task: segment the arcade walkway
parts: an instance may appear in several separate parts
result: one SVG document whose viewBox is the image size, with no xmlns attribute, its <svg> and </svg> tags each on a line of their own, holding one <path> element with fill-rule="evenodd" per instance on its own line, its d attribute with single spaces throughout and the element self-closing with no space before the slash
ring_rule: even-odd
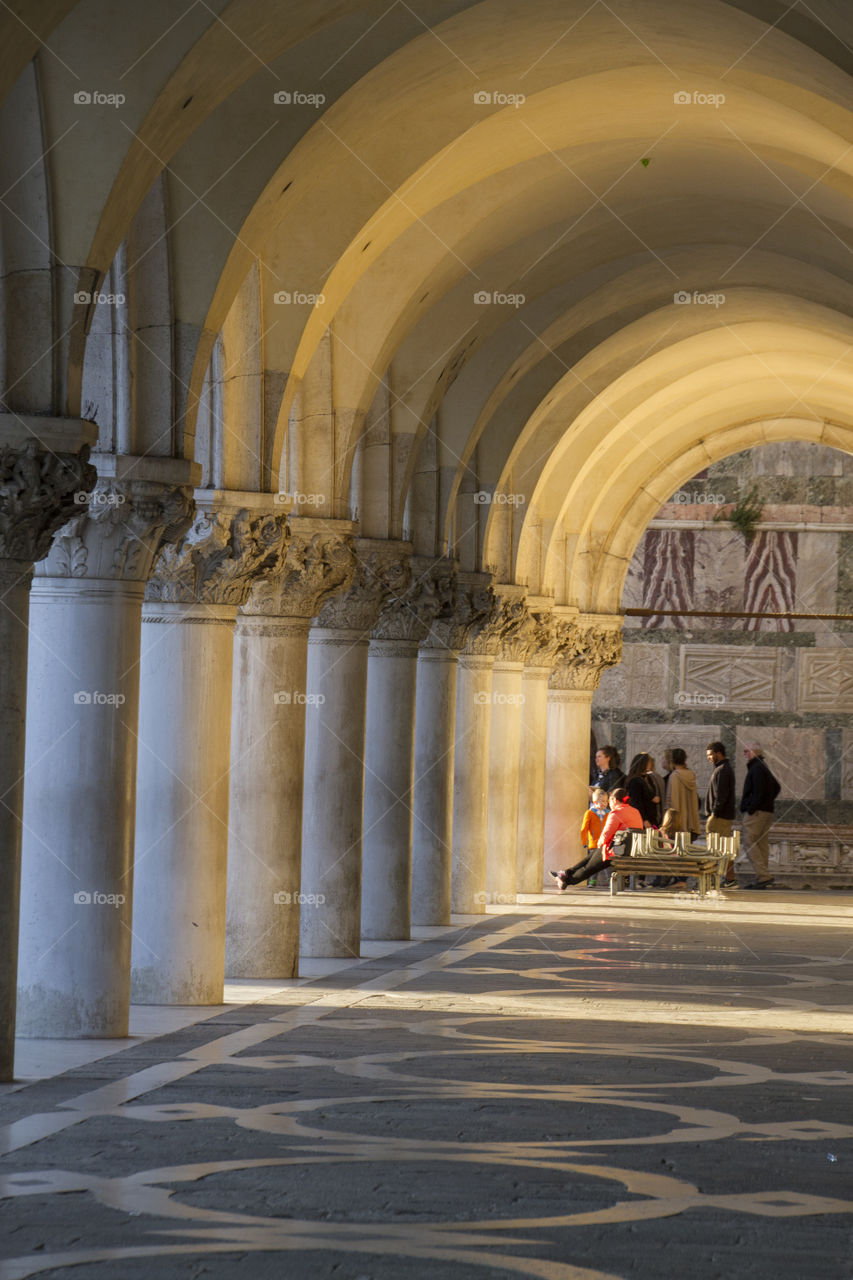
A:
<svg viewBox="0 0 853 1280">
<path fill-rule="evenodd" d="M 620 1277 L 849 1279 L 853 1272 L 853 936 L 853 896 L 777 893 L 706 903 L 584 890 L 560 899 L 543 895 L 502 913 L 462 918 L 452 928 L 423 930 L 415 943 L 372 947 L 373 958 L 349 965 L 315 962 L 314 976 L 281 986 L 240 987 L 234 1003 L 158 1038 L 144 1038 L 52 1078 L 3 1087 L 0 1231 L 5 1241 L 4 1280 L 38 1275 L 76 1280 L 292 1277 L 296 1280 L 504 1280 L 522 1275 L 564 1280 Z M 67 1046 L 78 1058 L 111 1047 Z M 23 1047 L 24 1072 L 38 1046 Z"/>
</svg>

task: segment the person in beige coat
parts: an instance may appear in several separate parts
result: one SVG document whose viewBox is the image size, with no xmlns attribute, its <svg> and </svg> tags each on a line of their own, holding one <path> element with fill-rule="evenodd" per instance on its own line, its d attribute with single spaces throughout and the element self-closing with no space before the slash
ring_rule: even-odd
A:
<svg viewBox="0 0 853 1280">
<path fill-rule="evenodd" d="M 674 768 L 667 779 L 666 808 L 675 810 L 678 816 L 676 830 L 690 832 L 691 838 L 695 840 L 701 829 L 699 814 L 698 789 L 695 773 L 686 766 L 686 752 L 680 748 L 671 748 L 671 755 Z"/>
</svg>

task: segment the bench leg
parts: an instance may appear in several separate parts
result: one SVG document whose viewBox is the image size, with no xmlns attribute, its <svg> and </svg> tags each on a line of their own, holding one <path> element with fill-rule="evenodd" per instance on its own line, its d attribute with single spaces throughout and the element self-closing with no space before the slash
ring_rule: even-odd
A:
<svg viewBox="0 0 853 1280">
<path fill-rule="evenodd" d="M 619 890 L 618 882 L 620 877 L 618 872 L 614 871 L 611 874 L 609 888 L 611 896 L 615 896 Z"/>
</svg>

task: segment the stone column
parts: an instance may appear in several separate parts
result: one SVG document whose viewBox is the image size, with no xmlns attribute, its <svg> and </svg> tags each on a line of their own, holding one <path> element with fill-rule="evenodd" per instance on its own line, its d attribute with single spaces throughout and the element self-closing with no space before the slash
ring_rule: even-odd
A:
<svg viewBox="0 0 853 1280">
<path fill-rule="evenodd" d="M 360 951 L 365 728 L 368 642 L 381 610 L 389 597 L 402 595 L 409 587 L 408 545 L 358 538 L 355 543 L 356 570 L 349 589 L 325 604 L 309 634 L 306 692 L 317 705 L 306 726 L 303 818 L 302 890 L 303 904 L 300 927 L 301 953 L 307 957 L 357 957 Z"/>
<path fill-rule="evenodd" d="M 548 707 L 548 684 L 551 672 L 550 666 L 531 665 L 525 666 L 522 684 L 523 696 L 519 782 L 517 893 L 540 893 L 542 889 L 545 840 L 545 802 Z"/>
<path fill-rule="evenodd" d="M 307 656 L 310 619 L 333 593 L 350 585 L 354 571 L 350 523 L 290 517 L 286 549 L 274 573 L 256 583 L 237 620 L 235 637 L 226 932 L 226 975 L 241 978 L 292 978 L 298 970 L 301 881 L 301 848 L 305 730 L 306 715 L 317 715 L 317 703 L 306 700 Z"/>
<path fill-rule="evenodd" d="M 4 414 L 0 416 L 0 688 L 0 932 L 0 1084 L 13 1080 L 19 922 L 22 827 L 24 794 L 29 598 L 34 562 L 48 554 L 54 532 L 79 510 L 75 496 L 89 492 L 96 481 L 96 469 L 87 463 L 89 445 L 97 439 L 96 425 L 81 421 L 23 417 Z"/>
<path fill-rule="evenodd" d="M 128 1024 L 132 870 L 139 693 L 140 617 L 146 578 L 162 544 L 182 533 L 191 519 L 192 491 L 188 485 L 192 464 L 170 459 L 98 455 L 98 487 L 56 537 L 49 556 L 37 569 L 31 597 L 26 791 L 25 789 L 18 1033 L 43 1037 L 126 1036 Z"/>
<path fill-rule="evenodd" d="M 452 568 L 448 562 L 411 558 L 412 585 L 402 597 L 393 598 L 383 610 L 374 630 L 368 654 L 368 690 L 366 728 L 362 899 L 362 937 L 369 939 L 409 939 L 411 920 L 414 756 L 416 691 L 418 647 L 436 616 L 452 607 L 455 588 Z"/>
<path fill-rule="evenodd" d="M 455 737 L 459 653 L 467 642 L 471 628 L 486 619 L 494 603 L 486 575 L 458 574 L 456 581 L 456 606 L 443 609 L 433 622 L 419 653 L 416 696 L 412 868 L 412 923 L 419 925 L 449 925 L 451 905 Z"/>
<path fill-rule="evenodd" d="M 545 835 L 545 868 L 561 868 L 578 861 L 582 855 L 580 836 L 581 821 L 589 803 L 589 746 L 592 697 L 605 668 L 616 664 L 622 655 L 621 617 L 579 615 L 567 625 L 562 636 L 556 665 L 549 680 L 548 709 Z"/>
<path fill-rule="evenodd" d="M 197 490 L 198 517 L 182 539 L 159 556 L 145 597 L 141 662 L 141 697 L 132 964 L 132 997 L 143 1004 L 220 1004 L 223 994 L 233 638 L 235 617 L 256 578 L 275 565 L 284 535 L 284 515 L 271 513 L 269 495 Z"/>
<path fill-rule="evenodd" d="M 517 892 L 519 792 L 524 662 L 538 634 L 537 622 L 526 608 L 524 588 L 496 584 L 495 591 L 504 604 L 504 623 L 492 676 L 488 803 L 488 827 L 486 893 L 488 903 L 495 905 L 514 904 Z"/>
<path fill-rule="evenodd" d="M 557 632 L 552 612 L 553 601 L 541 598 L 528 598 L 527 602 L 537 625 L 537 631 L 533 644 L 528 652 L 522 683 L 523 695 L 519 784 L 517 893 L 540 893 L 543 881 L 548 683 L 557 650 Z"/>
<path fill-rule="evenodd" d="M 496 737 L 494 756 L 490 750 L 495 657 L 503 653 L 517 660 L 518 654 L 512 648 L 513 642 L 530 628 L 530 619 L 518 588 L 498 587 L 488 616 L 473 628 L 459 662 L 457 697 L 453 843 L 452 903 L 454 912 L 484 912 L 489 895 L 489 837 L 496 852 L 491 858 L 498 870 L 494 882 L 500 881 L 512 853 L 512 897 L 515 893 L 515 849 L 517 828 L 518 743 L 520 739 L 520 702 L 501 702 L 502 709 L 511 707 L 519 732 L 513 727 L 514 743 L 508 743 L 508 763 L 501 761 Z M 519 684 L 522 667 L 516 660 L 517 671 L 507 672 Z M 504 830 L 506 806 L 510 811 L 511 831 Z M 490 782 L 495 786 L 494 800 L 490 800 Z M 505 717 L 499 717 L 506 730 Z"/>
</svg>

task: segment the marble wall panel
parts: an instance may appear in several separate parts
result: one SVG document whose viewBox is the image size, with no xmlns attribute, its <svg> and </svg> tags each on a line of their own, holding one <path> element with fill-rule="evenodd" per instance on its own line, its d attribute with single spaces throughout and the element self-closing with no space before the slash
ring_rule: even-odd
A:
<svg viewBox="0 0 853 1280">
<path fill-rule="evenodd" d="M 823 801 L 826 797 L 826 782 L 827 762 L 825 732 L 821 729 L 753 725 L 738 727 L 736 735 L 736 772 L 740 789 L 746 770 L 743 753 L 745 742 L 758 741 L 764 749 L 766 762 L 781 784 L 782 790 L 776 806 L 777 812 L 784 809 L 786 801 Z"/>
<path fill-rule="evenodd" d="M 799 649 L 797 653 L 797 708 L 799 712 L 845 713 L 853 711 L 853 648 L 839 646 Z"/>
<path fill-rule="evenodd" d="M 783 701 L 781 685 L 782 663 L 781 649 L 773 647 L 755 647 L 715 645 L 681 645 L 680 650 L 680 679 L 675 701 L 679 706 L 703 708 L 716 705 L 727 710 L 777 710 Z"/>
<path fill-rule="evenodd" d="M 845 729 L 842 733 L 841 778 L 841 800 L 853 801 L 853 729 Z"/>
<path fill-rule="evenodd" d="M 745 544 L 741 536 L 722 525 L 712 530 L 700 530 L 695 533 L 695 562 L 694 607 L 723 611 L 728 610 L 743 611 L 744 585 Z M 706 618 L 697 620 L 695 624 L 705 630 L 740 631 L 744 630 L 744 619 Z"/>
<path fill-rule="evenodd" d="M 830 613 L 836 611 L 840 542 L 839 533 L 808 531 L 799 533 L 795 601 L 795 611 L 802 612 Z M 797 631 L 813 632 L 828 631 L 832 623 L 804 619 L 795 622 L 794 627 Z"/>
<path fill-rule="evenodd" d="M 603 675 L 594 701 L 599 706 L 642 707 L 661 709 L 667 705 L 668 689 L 669 657 L 670 647 L 666 645 L 637 643 L 624 645 L 622 660 L 618 666 L 607 669 Z"/>
</svg>

